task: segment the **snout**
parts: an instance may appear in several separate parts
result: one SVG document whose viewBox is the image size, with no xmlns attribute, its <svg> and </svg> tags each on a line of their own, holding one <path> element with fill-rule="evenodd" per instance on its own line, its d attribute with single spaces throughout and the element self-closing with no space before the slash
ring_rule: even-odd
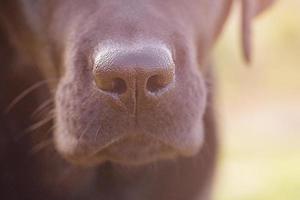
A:
<svg viewBox="0 0 300 200">
<path fill-rule="evenodd" d="M 118 45 L 114 45 L 110 44 L 96 50 L 94 58 L 93 71 L 94 81 L 97 88 L 106 95 L 112 97 L 116 102 L 121 101 L 131 113 L 136 113 L 137 105 L 142 106 L 146 103 L 145 99 L 155 101 L 160 101 L 160 99 L 164 98 L 165 94 L 174 88 L 175 84 L 175 65 L 170 50 L 165 46 L 160 44 L 151 46 L 147 45 L 142 46 Z"/>
<path fill-rule="evenodd" d="M 188 156 L 195 155 L 199 150 L 203 141 L 203 126 L 202 119 L 204 112 L 206 93 L 203 80 L 200 74 L 196 73 L 191 58 L 175 60 L 176 56 L 175 51 L 166 44 L 155 41 L 149 41 L 120 43 L 110 41 L 101 43 L 91 52 L 89 65 L 78 65 L 75 59 L 69 61 L 68 69 L 59 84 L 56 97 L 57 130 L 55 132 L 55 138 L 57 149 L 70 160 L 84 164 L 96 163 L 107 161 L 119 162 L 124 164 L 147 163 L 182 156 Z"/>
</svg>

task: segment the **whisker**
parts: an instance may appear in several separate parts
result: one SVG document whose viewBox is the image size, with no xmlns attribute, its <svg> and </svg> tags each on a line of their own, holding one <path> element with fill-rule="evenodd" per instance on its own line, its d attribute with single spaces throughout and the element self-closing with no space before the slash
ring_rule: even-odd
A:
<svg viewBox="0 0 300 200">
<path fill-rule="evenodd" d="M 77 144 L 78 146 L 81 140 L 83 136 L 84 138 L 84 136 L 87 132 L 91 126 L 95 121 L 97 118 L 97 116 L 95 116 L 94 119 L 89 122 L 86 127 L 78 138 Z"/>
<path fill-rule="evenodd" d="M 53 132 L 56 127 L 54 124 L 53 126 L 49 128 L 47 132 L 45 134 L 47 135 Z"/>
<path fill-rule="evenodd" d="M 45 140 L 43 141 L 31 148 L 31 151 L 30 149 L 29 154 L 33 155 L 36 154 L 52 144 L 53 142 L 53 138 L 49 138 L 51 139 Z"/>
<path fill-rule="evenodd" d="M 33 118 L 43 111 L 45 109 L 51 105 L 53 101 L 52 97 L 51 99 L 49 99 L 45 101 L 39 106 L 34 111 L 31 115 L 32 119 Z"/>
<path fill-rule="evenodd" d="M 38 144 L 33 147 L 32 148 L 29 152 L 29 154 L 33 155 L 38 153 L 39 152 L 52 144 L 53 144 L 54 140 L 53 141 L 53 136 L 49 134 L 54 130 L 56 126 L 54 125 L 52 126 L 45 132 L 45 136 L 50 138 L 46 140 L 44 140 Z"/>
<path fill-rule="evenodd" d="M 55 80 L 50 79 L 50 80 L 48 79 L 46 80 L 40 81 L 34 84 L 25 90 L 14 99 L 12 101 L 7 107 L 4 111 L 4 114 L 8 114 L 15 106 L 17 104 L 28 95 L 35 90 L 39 88 L 47 83 L 54 81 Z"/>
<path fill-rule="evenodd" d="M 97 141 L 98 136 L 100 132 L 101 126 L 98 127 L 100 128 L 98 128 L 96 133 L 95 136 L 94 140 Z"/>
<path fill-rule="evenodd" d="M 90 127 L 94 120 L 93 120 L 89 123 L 88 123 L 86 127 L 78 138 L 78 141 L 82 140 L 81 139 L 86 133 Z"/>
<path fill-rule="evenodd" d="M 96 120 L 97 116 L 95 116 L 93 120 L 92 120 L 87 124 L 85 128 L 82 132 L 77 139 L 77 147 L 79 145 L 80 141 L 84 136 L 90 127 L 92 123 Z M 93 93 L 89 95 L 89 97 L 93 96 Z"/>
<path fill-rule="evenodd" d="M 45 125 L 49 122 L 54 118 L 53 112 L 51 112 L 49 116 L 48 116 L 36 123 L 32 125 L 24 130 L 23 134 L 25 134 L 29 132 L 31 132 Z"/>
</svg>

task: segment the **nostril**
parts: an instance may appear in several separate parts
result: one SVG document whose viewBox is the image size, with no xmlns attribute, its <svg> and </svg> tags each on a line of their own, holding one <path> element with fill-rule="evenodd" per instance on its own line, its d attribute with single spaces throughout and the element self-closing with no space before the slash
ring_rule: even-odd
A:
<svg viewBox="0 0 300 200">
<path fill-rule="evenodd" d="M 119 94 L 121 94 L 125 93 L 127 88 L 126 83 L 123 79 L 119 78 L 116 78 L 112 80 L 112 88 L 111 92 Z"/>
<path fill-rule="evenodd" d="M 162 88 L 163 86 L 161 81 L 158 75 L 155 75 L 153 76 L 148 79 L 147 86 L 147 90 L 151 92 L 156 92 Z"/>
<path fill-rule="evenodd" d="M 96 77 L 95 80 L 97 87 L 102 90 L 106 92 L 114 93 L 118 94 L 122 94 L 126 92 L 127 88 L 126 83 L 123 79 L 119 78 L 102 78 Z"/>
<path fill-rule="evenodd" d="M 147 90 L 153 93 L 157 92 L 166 87 L 172 82 L 173 76 L 170 74 L 161 74 L 159 75 L 154 75 L 149 78 L 146 86 Z"/>
</svg>

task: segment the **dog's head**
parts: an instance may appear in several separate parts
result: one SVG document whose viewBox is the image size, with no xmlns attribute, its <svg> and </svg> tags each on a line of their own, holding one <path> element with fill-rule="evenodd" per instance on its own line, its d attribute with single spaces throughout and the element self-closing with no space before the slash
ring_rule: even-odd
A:
<svg viewBox="0 0 300 200">
<path fill-rule="evenodd" d="M 57 150 L 68 159 L 80 164 L 96 164 L 107 160 L 127 164 L 139 164 L 181 156 L 192 156 L 198 153 L 205 139 L 203 119 L 209 89 L 206 84 L 208 71 L 207 67 L 211 48 L 220 32 L 230 10 L 232 0 L 85 0 L 49 1 L 20 1 L 18 8 L 22 13 L 26 23 L 26 27 L 30 27 L 30 36 L 31 46 L 31 56 L 48 78 L 55 76 L 59 79 L 55 88 L 55 129 L 54 137 Z M 249 59 L 249 30 L 251 18 L 267 6 L 270 1 L 264 0 L 243 0 L 243 25 L 245 56 Z"/>
</svg>

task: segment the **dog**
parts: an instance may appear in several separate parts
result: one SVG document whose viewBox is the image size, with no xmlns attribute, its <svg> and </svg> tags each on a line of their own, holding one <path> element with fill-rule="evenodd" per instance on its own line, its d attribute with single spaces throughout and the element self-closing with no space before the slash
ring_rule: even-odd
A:
<svg viewBox="0 0 300 200">
<path fill-rule="evenodd" d="M 218 149 L 217 128 L 214 115 L 214 77 L 211 61 L 211 50 L 220 34 L 232 7 L 233 0 L 85 0 L 44 1 L 38 0 L 2 0 L 0 7 L 0 86 L 1 90 L 0 105 L 0 145 L 1 199 L 56 199 L 154 200 L 207 200 L 212 198 L 212 189 Z M 268 8 L 274 2 L 270 0 L 241 0 L 241 32 L 244 58 L 247 62 L 251 62 L 251 24 L 254 17 Z M 33 123 L 36 118 L 42 121 Z"/>
</svg>

